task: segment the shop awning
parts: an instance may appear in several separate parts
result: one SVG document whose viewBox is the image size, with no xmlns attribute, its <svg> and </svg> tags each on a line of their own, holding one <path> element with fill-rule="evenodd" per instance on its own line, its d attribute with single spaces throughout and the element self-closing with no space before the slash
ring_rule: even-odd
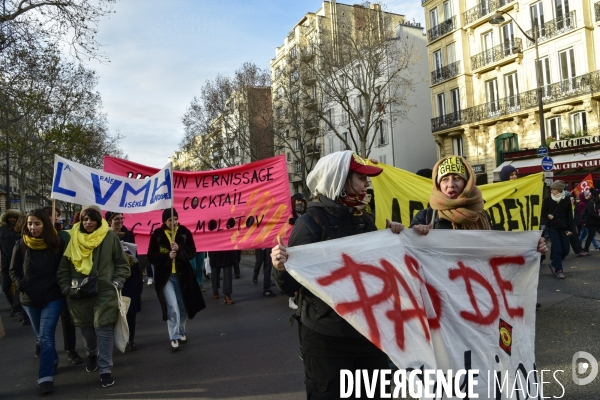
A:
<svg viewBox="0 0 600 400">
<path fill-rule="evenodd" d="M 586 168 L 593 168 L 600 167 L 600 151 L 590 151 L 592 152 L 564 154 L 553 156 L 554 166 L 553 170 L 555 173 L 568 170 L 576 170 Z M 519 172 L 519 174 L 529 174 L 543 171 L 541 167 L 541 157 L 519 160 L 506 161 L 500 165 L 493 171 L 494 175 L 494 181 L 500 181 L 500 170 L 506 165 L 513 165 Z"/>
</svg>

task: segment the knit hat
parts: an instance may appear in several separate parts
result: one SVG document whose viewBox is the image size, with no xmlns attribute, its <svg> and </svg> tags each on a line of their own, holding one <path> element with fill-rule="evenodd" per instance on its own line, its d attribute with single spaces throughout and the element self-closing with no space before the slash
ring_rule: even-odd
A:
<svg viewBox="0 0 600 400">
<path fill-rule="evenodd" d="M 565 183 L 561 180 L 557 180 L 552 183 L 550 187 L 552 189 L 560 191 L 564 191 L 565 187 Z"/>
<path fill-rule="evenodd" d="M 450 156 L 440 162 L 437 166 L 437 183 L 439 184 L 441 180 L 445 175 L 454 174 L 459 176 L 464 179 L 466 183 L 468 180 L 467 168 L 463 162 L 461 157 L 457 156 Z"/>
<path fill-rule="evenodd" d="M 164 210 L 163 209 L 162 218 L 162 222 L 164 223 L 169 219 L 171 218 L 171 209 L 169 208 Z M 173 208 L 173 217 L 177 217 L 178 219 L 178 214 L 175 208 Z"/>
<path fill-rule="evenodd" d="M 510 180 L 510 176 L 512 173 L 517 171 L 517 170 L 514 166 L 510 165 L 505 165 L 501 170 L 500 174 L 500 178 L 502 182 Z"/>
<path fill-rule="evenodd" d="M 102 219 L 102 212 L 98 205 L 88 205 L 83 207 L 82 211 L 80 213 L 80 220 L 83 220 L 84 216 L 88 216 L 93 220 L 100 222 Z"/>
</svg>

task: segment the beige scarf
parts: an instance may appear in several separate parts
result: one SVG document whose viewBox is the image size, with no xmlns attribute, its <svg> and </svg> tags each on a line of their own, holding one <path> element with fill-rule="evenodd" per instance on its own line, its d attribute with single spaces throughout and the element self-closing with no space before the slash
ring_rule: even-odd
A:
<svg viewBox="0 0 600 400">
<path fill-rule="evenodd" d="M 482 195 L 480 189 L 476 187 L 475 182 L 474 173 L 471 167 L 464 158 L 460 157 L 463 163 L 467 166 L 468 178 L 464 189 L 457 199 L 451 199 L 441 192 L 438 186 L 437 181 L 438 167 L 446 158 L 442 159 L 434 166 L 432 179 L 433 183 L 433 189 L 429 200 L 431 208 L 437 211 L 442 218 L 451 221 L 453 229 L 478 230 L 490 230 L 491 228 L 486 214 L 484 210 L 484 205 Z"/>
</svg>

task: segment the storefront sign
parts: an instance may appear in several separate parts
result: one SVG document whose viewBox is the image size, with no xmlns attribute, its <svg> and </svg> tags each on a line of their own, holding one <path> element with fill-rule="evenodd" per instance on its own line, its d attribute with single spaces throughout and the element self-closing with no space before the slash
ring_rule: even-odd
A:
<svg viewBox="0 0 600 400">
<path fill-rule="evenodd" d="M 590 160 L 585 160 L 568 162 L 558 163 L 554 163 L 554 170 L 559 171 L 569 169 L 574 169 L 594 167 L 600 167 L 600 159 L 592 159 Z"/>
<path fill-rule="evenodd" d="M 600 136 L 594 135 L 592 136 L 588 136 L 575 138 L 571 138 L 563 140 L 555 141 L 550 143 L 549 147 L 551 150 L 568 148 L 594 144 L 600 144 Z"/>
<path fill-rule="evenodd" d="M 485 174 L 486 172 L 485 164 L 479 164 L 477 165 L 473 165 L 472 168 L 475 174 Z"/>
</svg>

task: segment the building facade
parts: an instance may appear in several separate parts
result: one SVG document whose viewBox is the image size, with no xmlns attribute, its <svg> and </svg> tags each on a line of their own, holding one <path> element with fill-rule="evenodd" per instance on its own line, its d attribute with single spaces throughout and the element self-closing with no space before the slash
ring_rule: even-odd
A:
<svg viewBox="0 0 600 400">
<path fill-rule="evenodd" d="M 598 99 L 600 95 L 600 79 L 596 60 L 598 53 L 594 43 L 599 33 L 595 30 L 600 14 L 598 5 L 586 0 L 524 1 L 496 0 L 422 0 L 427 28 L 432 113 L 431 127 L 440 157 L 452 154 L 463 155 L 476 168 L 479 183 L 498 181 L 501 166 L 513 164 L 522 175 L 541 171 L 541 162 L 537 156 L 539 147 L 548 147 L 550 156 L 557 158 L 560 168 L 555 167 L 555 179 L 567 180 L 571 188 L 589 173 L 595 171 L 593 160 L 600 159 L 600 146 L 595 138 L 598 134 Z M 539 70 L 543 116 L 538 111 L 538 66 Z M 489 21 L 499 13 L 505 21 L 494 26 Z M 545 127 L 545 139 L 541 139 L 540 124 Z M 564 168 L 570 162 L 574 168 Z"/>
<path fill-rule="evenodd" d="M 357 89 L 357 84 L 347 73 L 343 78 L 347 81 L 343 84 L 346 103 L 337 103 L 324 90 L 324 80 L 342 80 L 335 73 L 327 74 L 323 72 L 332 60 L 324 60 L 329 55 L 328 48 L 334 56 L 341 49 L 341 37 L 364 35 L 372 24 L 370 14 L 386 21 L 375 28 L 382 32 L 381 37 L 403 38 L 414 42 L 422 62 L 418 67 L 419 71 L 427 71 L 426 44 L 422 27 L 408 23 L 403 15 L 382 11 L 377 4 L 365 5 L 348 5 L 326 0 L 317 12 L 306 14 L 292 29 L 270 63 L 272 82 L 276 153 L 287 155 L 289 179 L 292 193 L 306 191 L 305 183 L 306 177 L 321 156 L 349 148 L 349 143 L 355 143 L 354 150 L 360 153 L 363 148 L 355 136 L 357 121 L 362 120 L 367 125 L 367 111 L 363 112 L 363 103 L 376 97 L 375 93 Z M 392 107 L 382 107 L 377 112 L 383 114 L 364 131 L 370 157 L 401 168 L 415 171 L 420 168 L 429 167 L 435 162 L 435 145 L 428 139 L 431 110 L 421 104 L 428 104 L 429 91 L 426 84 L 416 84 L 417 91 L 410 96 L 415 105 L 409 108 L 408 113 L 400 112 Z M 350 61 L 339 65 L 339 70 L 359 68 Z M 396 30 L 390 34 L 383 31 L 389 27 Z M 365 75 L 365 65 L 357 75 Z M 395 114 L 402 114 L 402 118 L 391 118 Z M 418 80 L 425 81 L 423 74 Z M 390 71 L 377 71 L 384 74 Z"/>
</svg>

